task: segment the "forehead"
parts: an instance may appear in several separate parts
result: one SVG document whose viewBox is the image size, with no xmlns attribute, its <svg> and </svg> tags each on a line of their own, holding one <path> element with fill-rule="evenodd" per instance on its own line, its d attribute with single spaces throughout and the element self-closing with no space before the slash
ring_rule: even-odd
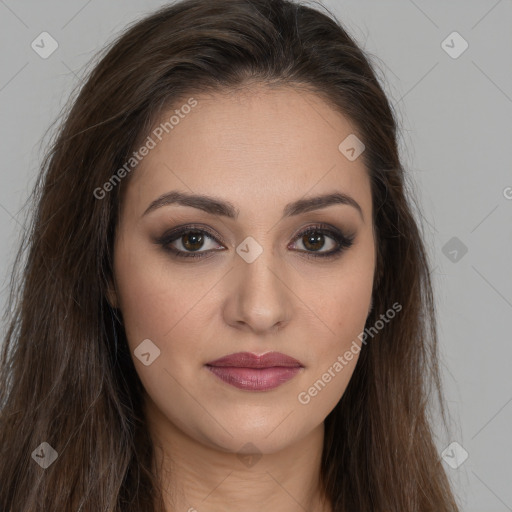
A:
<svg viewBox="0 0 512 512">
<path fill-rule="evenodd" d="M 345 138 L 358 131 L 352 122 L 312 92 L 290 87 L 270 87 L 261 85 L 241 90 L 192 96 L 197 103 L 193 108 L 179 112 L 181 103 L 175 104 L 154 126 L 162 126 L 175 113 L 172 129 L 164 130 L 160 140 L 150 133 L 156 144 L 142 160 L 134 171 L 129 184 L 126 198 L 134 209 L 142 210 L 158 195 L 173 190 L 213 195 L 228 199 L 243 211 L 244 206 L 271 206 L 309 195 L 338 191 L 351 194 L 364 209 L 371 209 L 371 196 L 368 175 L 362 157 L 350 162 L 337 148 Z"/>
</svg>

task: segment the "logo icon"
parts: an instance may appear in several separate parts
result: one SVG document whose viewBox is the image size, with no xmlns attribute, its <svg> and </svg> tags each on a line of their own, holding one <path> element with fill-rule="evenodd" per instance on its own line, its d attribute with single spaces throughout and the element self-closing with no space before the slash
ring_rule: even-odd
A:
<svg viewBox="0 0 512 512">
<path fill-rule="evenodd" d="M 453 59 L 457 59 L 466 51 L 469 46 L 468 42 L 467 42 L 458 32 L 454 31 L 444 39 L 441 44 L 441 48 Z"/>
<path fill-rule="evenodd" d="M 338 147 L 339 151 L 350 161 L 354 161 L 365 151 L 365 145 L 355 134 L 351 134 L 342 141 Z"/>
<path fill-rule="evenodd" d="M 262 457 L 262 453 L 258 449 L 253 443 L 246 443 L 240 450 L 237 454 L 237 456 L 242 463 L 249 468 L 253 467 Z"/>
<path fill-rule="evenodd" d="M 241 243 L 237 246 L 236 251 L 247 263 L 251 263 L 255 261 L 259 257 L 263 251 L 263 249 L 254 238 L 249 236 Z"/>
<path fill-rule="evenodd" d="M 454 469 L 456 469 L 462 465 L 466 461 L 469 456 L 468 452 L 457 442 L 452 442 L 442 453 L 441 455 L 443 459 L 448 465 Z"/>
<path fill-rule="evenodd" d="M 42 32 L 32 41 L 31 46 L 34 51 L 43 59 L 49 58 L 57 49 L 59 45 L 57 41 L 47 32 Z"/>
<path fill-rule="evenodd" d="M 160 350 L 150 339 L 146 339 L 138 345 L 134 351 L 134 355 L 146 366 L 148 366 L 152 364 L 156 358 L 160 357 Z"/>
<path fill-rule="evenodd" d="M 56 450 L 54 450 L 52 446 L 46 442 L 43 442 L 33 451 L 31 455 L 34 460 L 44 469 L 48 468 L 57 458 L 58 454 Z"/>
<path fill-rule="evenodd" d="M 442 252 L 448 259 L 454 263 L 458 263 L 462 258 L 468 251 L 467 247 L 460 239 L 456 237 L 452 237 L 442 248 Z"/>
</svg>

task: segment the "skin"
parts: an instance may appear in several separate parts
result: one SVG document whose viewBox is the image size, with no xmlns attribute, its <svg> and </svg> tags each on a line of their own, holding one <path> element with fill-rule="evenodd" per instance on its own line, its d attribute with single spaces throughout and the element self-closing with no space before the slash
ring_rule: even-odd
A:
<svg viewBox="0 0 512 512">
<path fill-rule="evenodd" d="M 146 410 L 149 431 L 156 446 L 156 458 L 168 511 L 240 511 L 278 510 L 282 512 L 311 511 L 331 511 L 330 504 L 324 499 L 319 480 L 325 418 L 343 395 L 357 362 L 358 354 L 307 404 L 299 403 L 298 394 L 308 390 L 351 346 L 363 329 L 370 305 L 375 264 L 375 248 L 370 181 L 361 157 L 351 162 L 337 149 L 341 141 L 356 130 L 351 122 L 314 94 L 289 87 L 274 88 L 253 84 L 248 90 L 194 96 L 199 104 L 145 157 L 127 183 L 114 249 L 114 281 L 109 300 L 121 310 L 133 361 L 147 393 Z M 241 350 L 260 354 L 276 350 L 299 360 L 304 368 L 292 379 L 271 391 L 240 390 L 220 380 L 205 367 L 205 363 Z M 154 242 L 170 229 L 192 223 L 209 228 L 220 237 L 217 241 L 206 238 L 201 251 L 212 250 L 206 258 L 179 258 Z M 307 257 L 307 237 L 297 237 L 302 229 L 320 222 L 328 224 L 347 234 L 355 233 L 354 244 L 331 259 Z M 150 203 L 161 195 L 174 190 L 212 196 L 232 203 L 240 212 L 236 219 L 212 215 L 194 207 L 171 204 L 144 214 Z M 354 206 L 339 204 L 282 219 L 283 207 L 294 200 L 337 191 L 350 195 L 361 207 L 363 219 Z M 160 355 L 147 367 L 132 353 L 144 339 L 149 339 L 160 349 Z M 250 235 L 264 250 L 254 262 L 248 264 L 235 250 Z M 327 252 L 337 245 L 328 234 L 318 252 Z M 170 244 L 183 251 L 190 247 L 182 236 Z M 242 460 L 241 450 L 254 458 Z"/>
</svg>

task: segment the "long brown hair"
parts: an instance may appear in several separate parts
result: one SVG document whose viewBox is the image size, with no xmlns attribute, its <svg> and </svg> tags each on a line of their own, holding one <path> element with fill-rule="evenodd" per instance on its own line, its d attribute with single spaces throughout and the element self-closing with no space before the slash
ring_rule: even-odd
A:
<svg viewBox="0 0 512 512">
<path fill-rule="evenodd" d="M 124 164 L 161 115 L 188 95 L 234 89 L 254 83 L 286 85 L 311 90 L 352 121 L 366 147 L 363 157 L 371 180 L 374 225 L 378 252 L 371 312 L 366 323 L 371 327 L 395 301 L 403 306 L 399 314 L 363 346 L 354 374 L 341 400 L 326 419 L 322 471 L 324 486 L 335 512 L 360 511 L 458 511 L 433 440 L 428 407 L 433 396 L 442 404 L 433 295 L 425 246 L 412 210 L 397 146 L 397 121 L 368 58 L 331 14 L 286 0 L 187 0 L 163 8 L 128 28 L 118 39 L 108 46 L 65 113 L 59 131 L 46 153 L 30 202 L 35 207 L 13 268 L 0 373 L 0 510 L 5 511 L 117 511 L 162 510 L 161 492 L 152 470 L 153 447 L 145 425 L 142 405 L 143 389 L 129 352 L 121 319 L 107 302 L 107 290 L 112 278 L 113 243 L 123 190 L 129 176 L 98 197 L 98 192 Z M 58 459 L 44 470 L 35 461 L 33 453 L 44 441 L 57 451 Z"/>
</svg>

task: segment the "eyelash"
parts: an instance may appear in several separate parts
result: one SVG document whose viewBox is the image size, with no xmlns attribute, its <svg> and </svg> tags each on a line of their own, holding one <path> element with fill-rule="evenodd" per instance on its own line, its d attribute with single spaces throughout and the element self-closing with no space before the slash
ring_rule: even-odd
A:
<svg viewBox="0 0 512 512">
<path fill-rule="evenodd" d="M 185 234 L 193 232 L 207 235 L 207 237 L 220 244 L 215 235 L 209 230 L 203 227 L 192 225 L 187 225 L 165 234 L 156 240 L 157 244 L 162 246 L 164 250 L 171 252 L 174 256 L 182 258 L 203 258 L 208 257 L 207 255 L 217 251 L 217 249 L 194 252 L 184 252 L 169 245 L 179 239 Z M 305 229 L 298 234 L 294 240 L 294 242 L 306 235 L 312 233 L 320 233 L 328 236 L 334 240 L 338 245 L 336 248 L 328 252 L 321 253 L 317 253 L 310 251 L 299 250 L 298 252 L 302 253 L 311 258 L 333 258 L 352 246 L 356 235 L 345 235 L 333 228 L 325 224 L 316 224 Z"/>
</svg>

